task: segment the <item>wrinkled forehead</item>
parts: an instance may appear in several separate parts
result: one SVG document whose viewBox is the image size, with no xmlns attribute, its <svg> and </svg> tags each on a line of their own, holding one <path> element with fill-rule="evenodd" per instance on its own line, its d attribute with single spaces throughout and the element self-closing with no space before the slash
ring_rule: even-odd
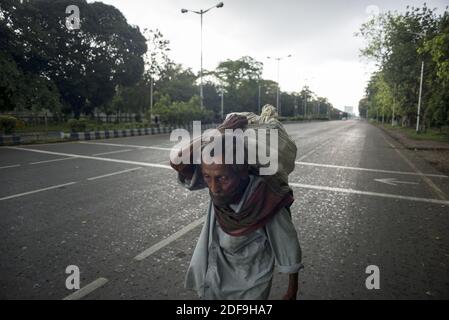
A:
<svg viewBox="0 0 449 320">
<path fill-rule="evenodd" d="M 234 171 L 232 169 L 232 165 L 217 163 L 216 162 L 209 164 L 207 164 L 203 162 L 201 165 L 201 169 L 203 173 L 206 173 L 210 175 L 212 174 L 215 175 L 235 175 Z"/>
</svg>

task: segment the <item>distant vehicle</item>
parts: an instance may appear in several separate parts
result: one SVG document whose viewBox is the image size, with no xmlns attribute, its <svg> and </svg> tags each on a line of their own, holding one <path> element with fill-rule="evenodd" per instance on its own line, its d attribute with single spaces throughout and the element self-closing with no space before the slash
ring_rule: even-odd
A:
<svg viewBox="0 0 449 320">
<path fill-rule="evenodd" d="M 345 121 L 348 119 L 346 117 L 342 117 L 342 120 Z"/>
</svg>

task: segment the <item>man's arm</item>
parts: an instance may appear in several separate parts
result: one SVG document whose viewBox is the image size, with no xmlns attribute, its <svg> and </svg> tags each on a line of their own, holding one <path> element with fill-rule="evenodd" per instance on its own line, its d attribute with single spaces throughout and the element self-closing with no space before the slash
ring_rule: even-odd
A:
<svg viewBox="0 0 449 320">
<path fill-rule="evenodd" d="M 279 213 L 275 215 L 271 221 L 265 226 L 270 244 L 275 256 L 279 271 L 289 275 L 288 289 L 283 297 L 286 300 L 295 300 L 298 292 L 298 271 L 303 268 L 301 249 L 295 227 L 292 222 L 289 209 L 283 208 Z"/>
<path fill-rule="evenodd" d="M 288 288 L 286 293 L 283 297 L 283 300 L 296 300 L 298 291 L 298 271 L 297 273 L 289 274 L 289 281 Z"/>
</svg>

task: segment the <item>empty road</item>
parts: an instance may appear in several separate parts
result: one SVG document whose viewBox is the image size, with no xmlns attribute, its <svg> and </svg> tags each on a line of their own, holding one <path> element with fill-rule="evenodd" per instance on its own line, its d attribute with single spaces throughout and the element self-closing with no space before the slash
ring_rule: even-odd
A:
<svg viewBox="0 0 449 320">
<path fill-rule="evenodd" d="M 170 146 L 169 134 L 44 145 L 36 145 L 0 148 L 0 299 L 196 299 L 196 294 L 183 288 L 184 276 L 199 234 L 209 199 L 207 191 L 189 192 L 177 184 L 175 172 L 168 165 Z M 302 247 L 305 269 L 300 272 L 300 299 L 449 299 L 449 178 L 398 145 L 377 128 L 367 123 L 353 120 L 294 124 L 286 124 L 287 130 L 298 146 L 297 166 L 290 179 L 296 200 L 292 207 L 292 214 Z M 66 288 L 66 267 L 76 265 L 81 273 L 81 290 L 75 292 Z M 380 289 L 368 290 L 365 285 L 366 267 L 376 265 L 380 272 Z M 275 274 L 271 299 L 280 299 L 287 285 L 287 276 Z"/>
</svg>

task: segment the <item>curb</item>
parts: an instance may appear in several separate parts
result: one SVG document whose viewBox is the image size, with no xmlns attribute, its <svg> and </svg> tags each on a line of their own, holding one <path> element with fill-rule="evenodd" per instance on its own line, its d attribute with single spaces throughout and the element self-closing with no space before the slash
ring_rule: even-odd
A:
<svg viewBox="0 0 449 320">
<path fill-rule="evenodd" d="M 54 142 L 62 142 L 67 140 L 72 141 L 86 141 L 102 139 L 108 139 L 125 137 L 142 136 L 149 135 L 168 134 L 177 129 L 183 129 L 191 131 L 192 129 L 192 125 L 186 125 L 182 126 L 158 127 L 146 128 L 132 129 L 110 130 L 101 131 L 79 132 L 65 133 L 60 131 L 60 140 Z M 17 145 L 29 143 L 29 141 L 25 142 L 20 135 L 14 135 L 4 136 L 0 135 L 0 146 Z M 215 128 L 219 125 L 216 124 L 206 124 L 201 126 L 203 130 Z M 34 141 L 41 141 L 43 140 L 37 139 Z"/>
<path fill-rule="evenodd" d="M 389 130 L 381 126 L 371 123 L 371 124 L 380 129 L 384 132 L 389 136 L 399 143 L 400 143 L 400 145 L 406 149 L 411 150 L 449 150 L 449 144 L 448 146 L 444 146 L 438 147 L 440 146 L 427 147 L 419 146 L 415 146 L 408 144 L 401 139 L 400 137 Z M 421 141 L 425 141 L 427 140 L 423 140 Z"/>
</svg>

